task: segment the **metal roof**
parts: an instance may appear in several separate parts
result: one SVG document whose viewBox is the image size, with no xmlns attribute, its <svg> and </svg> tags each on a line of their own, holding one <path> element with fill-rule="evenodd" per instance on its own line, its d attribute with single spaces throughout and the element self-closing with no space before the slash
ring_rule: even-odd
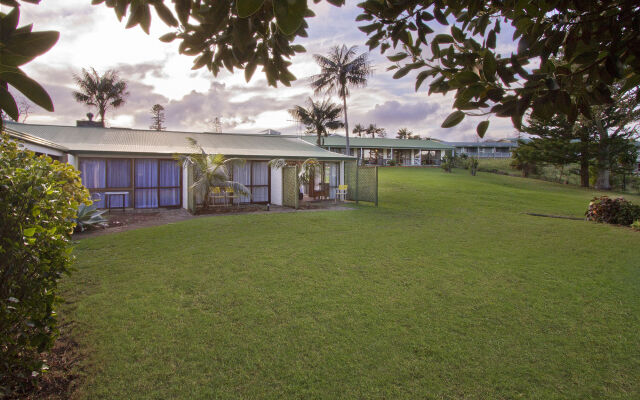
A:
<svg viewBox="0 0 640 400">
<path fill-rule="evenodd" d="M 441 150 L 448 150 L 453 148 L 450 145 L 443 143 L 430 140 L 404 139 L 380 138 L 372 138 L 350 137 L 349 140 L 351 148 L 383 148 L 406 149 Z M 323 147 L 331 147 L 342 148 L 346 147 L 346 138 L 343 136 L 328 136 L 323 138 Z M 317 136 L 305 136 L 301 139 L 314 144 L 317 142 Z"/>
<path fill-rule="evenodd" d="M 272 135 L 203 133 L 168 131 L 142 130 L 121 128 L 83 127 L 24 124 L 4 121 L 8 133 L 27 141 L 38 140 L 47 142 L 72 153 L 83 153 L 94 152 L 101 153 L 172 154 L 186 154 L 194 151 L 187 140 L 188 136 L 195 139 L 207 153 L 241 157 L 288 158 L 314 158 L 328 160 L 346 160 L 354 158 L 344 155 L 328 151 L 295 137 Z"/>
<path fill-rule="evenodd" d="M 518 147 L 517 143 L 510 142 L 504 141 L 506 142 L 445 142 L 451 146 L 460 147 Z"/>
</svg>

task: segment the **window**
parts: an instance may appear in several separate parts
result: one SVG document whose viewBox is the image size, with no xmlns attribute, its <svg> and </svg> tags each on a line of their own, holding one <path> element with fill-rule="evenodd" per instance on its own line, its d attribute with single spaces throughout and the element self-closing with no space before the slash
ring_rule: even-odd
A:
<svg viewBox="0 0 640 400">
<path fill-rule="evenodd" d="M 88 188 L 96 205 L 100 208 L 122 206 L 122 198 L 118 196 L 110 196 L 109 200 L 111 204 L 106 203 L 105 193 L 114 191 L 125 192 L 124 207 L 149 208 L 181 206 L 181 168 L 175 161 L 158 159 L 84 159 L 80 160 L 80 169 L 83 184 Z"/>
<path fill-rule="evenodd" d="M 248 161 L 243 165 L 234 165 L 233 170 L 233 181 L 240 183 L 247 187 L 252 195 L 248 196 L 241 196 L 239 201 L 243 203 L 268 203 L 270 200 L 269 191 L 270 187 L 269 183 L 270 173 L 268 163 L 267 161 Z"/>
</svg>

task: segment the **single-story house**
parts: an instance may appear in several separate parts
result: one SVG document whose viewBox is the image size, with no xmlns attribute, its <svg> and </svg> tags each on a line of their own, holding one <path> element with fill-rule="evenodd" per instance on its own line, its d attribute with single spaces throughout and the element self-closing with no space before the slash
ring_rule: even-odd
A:
<svg viewBox="0 0 640 400">
<path fill-rule="evenodd" d="M 351 155 L 358 158 L 363 164 L 374 165 L 388 165 L 390 160 L 394 160 L 397 165 L 409 166 L 430 165 L 439 165 L 446 151 L 453 152 L 453 147 L 445 143 L 432 140 L 377 138 L 349 137 Z M 337 135 L 322 137 L 321 147 L 330 151 L 344 154 L 346 149 L 346 137 Z M 303 136 L 302 139 L 313 144 L 317 144 L 317 136 Z"/>
<path fill-rule="evenodd" d="M 250 189 L 252 195 L 235 200 L 242 203 L 268 203 L 276 205 L 283 205 L 283 171 L 269 166 L 268 161 L 279 158 L 298 161 L 314 158 L 321 162 L 322 167 L 310 184 L 304 186 L 304 193 L 312 197 L 318 187 L 328 188 L 328 198 L 335 198 L 336 188 L 345 182 L 345 162 L 354 162 L 355 158 L 328 151 L 296 137 L 263 134 L 232 134 L 142 130 L 137 129 L 25 124 L 5 121 L 4 130 L 24 147 L 33 151 L 73 165 L 80 171 L 82 181 L 99 207 L 153 208 L 172 207 L 190 208 L 189 171 L 172 158 L 176 154 L 188 154 L 194 152 L 186 138 L 191 137 L 209 154 L 223 154 L 227 157 L 236 157 L 248 160 L 244 165 L 234 166 L 232 179 L 243 184 Z"/>
<path fill-rule="evenodd" d="M 518 147 L 517 140 L 505 140 L 503 141 L 469 142 L 445 142 L 449 145 L 455 147 L 455 154 L 459 156 L 462 155 L 466 155 L 471 157 L 484 158 L 510 158 L 513 150 Z"/>
</svg>

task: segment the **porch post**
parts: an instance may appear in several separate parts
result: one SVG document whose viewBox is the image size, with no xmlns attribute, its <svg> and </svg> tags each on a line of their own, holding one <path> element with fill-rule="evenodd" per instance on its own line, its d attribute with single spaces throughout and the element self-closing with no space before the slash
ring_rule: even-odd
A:
<svg viewBox="0 0 640 400">
<path fill-rule="evenodd" d="M 419 149 L 419 164 L 421 167 L 422 163 L 422 149 Z"/>
</svg>

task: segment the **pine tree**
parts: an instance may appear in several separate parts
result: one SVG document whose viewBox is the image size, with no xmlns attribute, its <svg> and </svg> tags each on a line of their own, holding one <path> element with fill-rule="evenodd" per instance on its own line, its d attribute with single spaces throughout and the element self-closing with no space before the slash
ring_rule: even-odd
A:
<svg viewBox="0 0 640 400">
<path fill-rule="evenodd" d="M 167 129 L 163 124 L 165 120 L 164 108 L 161 104 L 156 104 L 151 108 L 152 120 L 152 124 L 150 125 L 150 129 L 161 131 Z"/>
</svg>

